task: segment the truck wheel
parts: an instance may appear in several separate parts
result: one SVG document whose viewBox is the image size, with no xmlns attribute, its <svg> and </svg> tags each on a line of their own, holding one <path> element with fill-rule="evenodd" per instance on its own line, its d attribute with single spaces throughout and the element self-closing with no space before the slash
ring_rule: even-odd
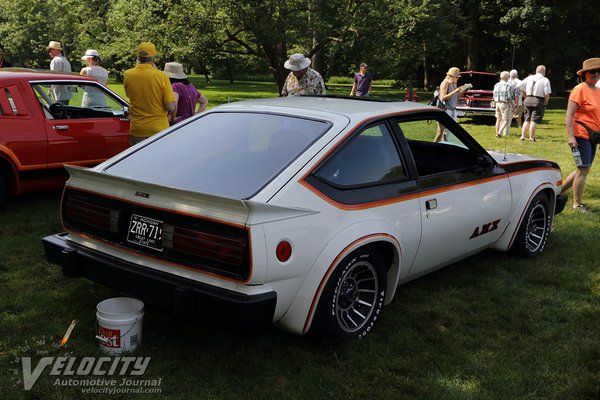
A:
<svg viewBox="0 0 600 400">
<path fill-rule="evenodd" d="M 524 257 L 531 258 L 538 256 L 544 249 L 550 231 L 551 223 L 551 219 L 549 203 L 547 198 L 543 193 L 539 193 L 534 198 L 527 210 L 522 221 L 513 246 L 514 251 L 519 255 Z"/>
<path fill-rule="evenodd" d="M 312 328 L 315 335 L 322 340 L 335 342 L 350 339 L 363 337 L 372 330 L 379 317 L 385 299 L 387 278 L 385 266 L 380 256 L 370 248 L 366 247 L 357 250 L 346 256 L 333 272 L 326 285 L 320 298 Z"/>
</svg>

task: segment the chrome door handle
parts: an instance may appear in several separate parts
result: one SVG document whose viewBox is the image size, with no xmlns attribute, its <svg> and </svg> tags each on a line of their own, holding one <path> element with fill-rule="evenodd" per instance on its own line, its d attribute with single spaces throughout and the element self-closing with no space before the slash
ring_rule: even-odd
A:
<svg viewBox="0 0 600 400">
<path fill-rule="evenodd" d="M 428 210 L 436 209 L 437 207 L 437 200 L 435 199 L 430 199 L 425 202 L 426 208 Z"/>
<path fill-rule="evenodd" d="M 53 129 L 56 130 L 68 130 L 69 128 L 69 126 L 67 125 L 57 125 L 53 126 Z"/>
</svg>

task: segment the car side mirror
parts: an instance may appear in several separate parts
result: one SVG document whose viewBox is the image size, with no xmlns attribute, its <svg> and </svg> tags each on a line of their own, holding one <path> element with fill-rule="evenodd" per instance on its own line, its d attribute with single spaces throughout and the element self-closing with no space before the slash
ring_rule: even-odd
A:
<svg viewBox="0 0 600 400">
<path fill-rule="evenodd" d="M 129 119 L 129 107 L 123 107 L 123 112 L 122 119 Z"/>
<path fill-rule="evenodd" d="M 481 168 L 486 169 L 488 168 L 494 164 L 492 157 L 486 154 L 478 154 L 476 158 L 476 165 Z"/>
</svg>

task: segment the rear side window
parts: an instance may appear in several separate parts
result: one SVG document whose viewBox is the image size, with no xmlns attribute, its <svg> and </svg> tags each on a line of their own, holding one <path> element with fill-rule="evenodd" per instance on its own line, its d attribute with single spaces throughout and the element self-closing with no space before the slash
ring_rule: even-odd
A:
<svg viewBox="0 0 600 400">
<path fill-rule="evenodd" d="M 216 112 L 207 114 L 184 125 L 126 157 L 105 170 L 111 174 L 166 186 L 240 199 L 249 198 L 257 192 L 327 131 L 331 123 L 309 119 L 261 113 Z"/>
<path fill-rule="evenodd" d="M 20 95 L 16 86 L 8 86 L 10 87 L 0 88 L 0 114 L 5 116 L 26 115 L 25 108 L 21 100 Z"/>
<path fill-rule="evenodd" d="M 335 187 L 348 187 L 375 184 L 382 184 L 406 178 L 406 173 L 393 140 L 388 129 L 384 123 L 366 129 L 336 152 L 325 164 L 316 171 L 315 176 L 319 179 Z"/>
</svg>

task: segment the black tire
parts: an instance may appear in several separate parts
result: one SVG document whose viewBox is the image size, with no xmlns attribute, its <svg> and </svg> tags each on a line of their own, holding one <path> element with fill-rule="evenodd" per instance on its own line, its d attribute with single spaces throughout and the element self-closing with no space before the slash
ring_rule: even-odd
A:
<svg viewBox="0 0 600 400">
<path fill-rule="evenodd" d="M 373 248 L 366 247 L 357 250 L 345 257 L 332 273 L 321 295 L 311 330 L 314 335 L 322 341 L 333 342 L 363 337 L 372 331 L 378 319 L 385 300 L 387 279 L 385 264 Z"/>
<path fill-rule="evenodd" d="M 543 193 L 539 193 L 534 198 L 528 208 L 523 218 L 513 245 L 513 249 L 516 254 L 523 257 L 532 258 L 541 254 L 546 244 L 551 227 L 551 219 L 550 208 L 548 199 Z"/>
</svg>

